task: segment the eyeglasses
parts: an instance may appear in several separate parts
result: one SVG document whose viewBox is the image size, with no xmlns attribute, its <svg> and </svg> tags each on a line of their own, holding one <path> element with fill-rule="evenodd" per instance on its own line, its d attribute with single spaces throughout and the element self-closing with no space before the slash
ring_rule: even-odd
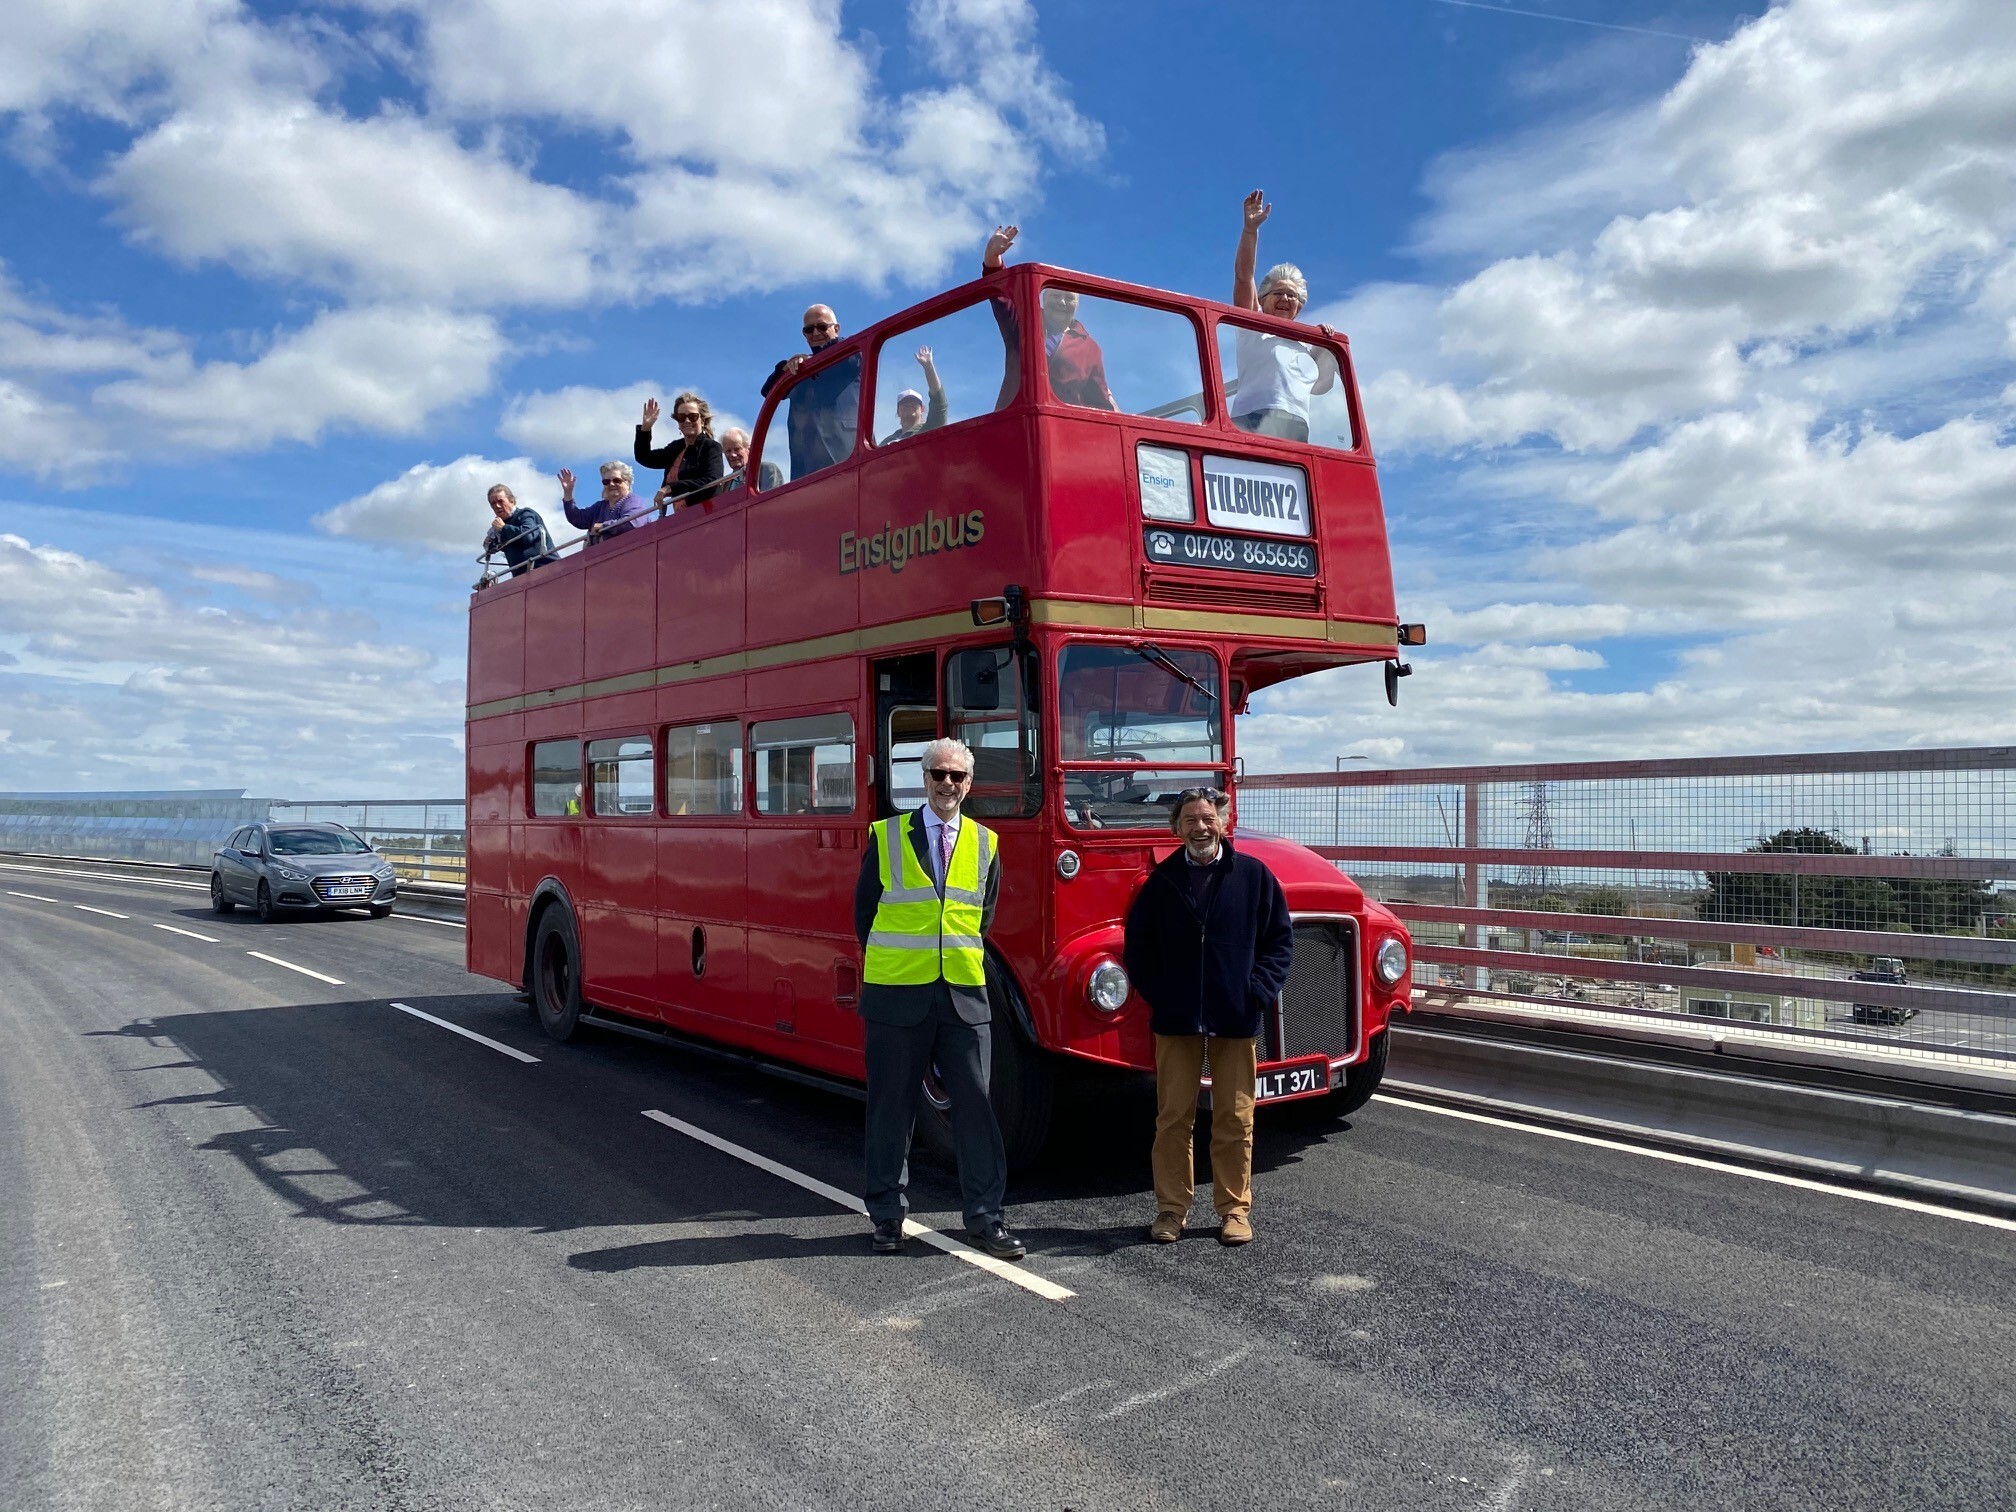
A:
<svg viewBox="0 0 2016 1512">
<path fill-rule="evenodd" d="M 703 418 L 698 411 L 687 410 L 689 411 L 675 411 L 673 417 L 678 422 L 683 423 L 689 421 L 698 422 Z"/>
<path fill-rule="evenodd" d="M 806 324 L 801 329 L 803 334 L 809 336 L 825 331 L 837 331 L 837 323 L 831 322 Z"/>
<path fill-rule="evenodd" d="M 971 773 L 960 770 L 931 768 L 927 770 L 927 775 L 934 780 L 955 785 L 962 784 L 970 779 Z"/>
<path fill-rule="evenodd" d="M 603 476 L 601 479 L 601 486 L 605 488 L 613 486 L 622 487 L 624 480 L 619 476 Z"/>
</svg>

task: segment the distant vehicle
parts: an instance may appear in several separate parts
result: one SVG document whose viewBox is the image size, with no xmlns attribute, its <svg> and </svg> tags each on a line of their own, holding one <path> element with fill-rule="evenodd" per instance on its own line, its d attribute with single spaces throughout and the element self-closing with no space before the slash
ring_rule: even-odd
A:
<svg viewBox="0 0 2016 1512">
<path fill-rule="evenodd" d="M 255 909 L 262 921 L 270 922 L 282 913 L 352 907 L 367 908 L 375 919 L 390 915 L 398 892 L 393 866 L 348 828 L 331 822 L 298 824 L 255 824 L 238 829 L 213 855 L 210 892 L 213 911 L 224 915 L 242 903 Z"/>
<path fill-rule="evenodd" d="M 1851 1020 L 1858 1023 L 1901 1025 L 1916 1015 L 1918 1010 L 1914 1007 L 1856 1003 L 1851 1006 Z M 1892 957 L 1873 957 L 1869 967 L 1852 973 L 1850 980 L 1900 985 L 1908 981 L 1903 960 Z"/>
</svg>

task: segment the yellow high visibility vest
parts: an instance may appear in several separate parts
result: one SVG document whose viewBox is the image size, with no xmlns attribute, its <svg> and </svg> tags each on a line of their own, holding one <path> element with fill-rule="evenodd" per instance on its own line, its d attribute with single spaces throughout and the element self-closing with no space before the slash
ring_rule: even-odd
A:
<svg viewBox="0 0 2016 1512">
<path fill-rule="evenodd" d="M 969 817 L 962 816 L 947 869 L 946 885 L 942 898 L 926 865 L 919 859 L 907 836 L 910 814 L 877 821 L 872 828 L 883 889 L 864 954 L 863 977 L 865 983 L 883 985 L 927 985 L 940 979 L 955 985 L 978 987 L 986 984 L 982 927 L 986 880 L 997 843 L 995 834 Z"/>
</svg>

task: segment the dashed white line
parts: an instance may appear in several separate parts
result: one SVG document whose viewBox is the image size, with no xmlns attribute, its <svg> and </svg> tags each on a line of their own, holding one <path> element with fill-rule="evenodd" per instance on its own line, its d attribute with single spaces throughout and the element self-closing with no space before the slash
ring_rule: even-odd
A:
<svg viewBox="0 0 2016 1512">
<path fill-rule="evenodd" d="M 207 890 L 207 883 L 188 882 L 138 877 L 110 872 L 101 872 L 8 863 L 0 863 L 0 870 L 72 877 L 96 881 L 202 891 Z"/>
<path fill-rule="evenodd" d="M 395 912 L 391 917 L 409 922 L 427 923 L 441 927 L 448 927 L 467 930 L 466 924 L 459 922 L 432 918 L 425 916 L 399 913 Z"/>
<path fill-rule="evenodd" d="M 131 916 L 110 910 L 82 904 L 72 904 L 73 908 L 83 911 L 123 920 L 128 920 Z"/>
<path fill-rule="evenodd" d="M 285 968 L 310 977 L 331 985 L 345 985 L 344 981 L 311 969 L 259 951 L 246 951 L 247 955 Z"/>
<path fill-rule="evenodd" d="M 1548 1138 L 1618 1151 L 1642 1157 L 1712 1170 L 1726 1174 L 2016 1232 L 2016 1220 L 1938 1204 L 1719 1161 L 1707 1158 L 1452 1108 L 1378 1092 L 1373 1099 L 1413 1110 L 1484 1124 Z"/>
<path fill-rule="evenodd" d="M 644 1116 L 859 1214 L 867 1215 L 864 1200 L 710 1132 L 658 1110 L 644 1110 Z M 1075 1297 L 1076 1293 L 1012 1263 L 1005 1262 L 913 1220 L 904 1221 L 905 1235 L 918 1239 L 1046 1299 L 1059 1302 Z"/>
<path fill-rule="evenodd" d="M 161 923 L 154 923 L 151 927 L 209 943 L 220 943 L 220 939 L 175 926 Z"/>
<path fill-rule="evenodd" d="M 390 1006 L 403 1012 L 488 1047 L 523 1063 L 538 1064 L 539 1058 L 459 1025 L 399 1002 L 393 1002 Z"/>
<path fill-rule="evenodd" d="M 54 898 L 23 892 L 8 890 L 8 895 L 16 897 L 49 903 L 56 903 L 60 901 Z"/>
</svg>

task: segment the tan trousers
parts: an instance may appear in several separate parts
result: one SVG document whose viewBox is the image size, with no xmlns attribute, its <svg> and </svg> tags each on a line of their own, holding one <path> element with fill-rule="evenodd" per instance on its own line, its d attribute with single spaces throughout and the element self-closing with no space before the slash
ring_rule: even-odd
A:
<svg viewBox="0 0 2016 1512">
<path fill-rule="evenodd" d="M 1250 1211 L 1256 1065 L 1256 1039 L 1210 1037 L 1209 1049 L 1214 1097 L 1211 1130 L 1211 1156 L 1214 1207 L 1221 1218 Z M 1158 1212 L 1188 1213 L 1194 1197 L 1193 1133 L 1206 1048 L 1205 1036 L 1156 1036 L 1155 1041 L 1158 1111 L 1152 1165 Z"/>
</svg>

